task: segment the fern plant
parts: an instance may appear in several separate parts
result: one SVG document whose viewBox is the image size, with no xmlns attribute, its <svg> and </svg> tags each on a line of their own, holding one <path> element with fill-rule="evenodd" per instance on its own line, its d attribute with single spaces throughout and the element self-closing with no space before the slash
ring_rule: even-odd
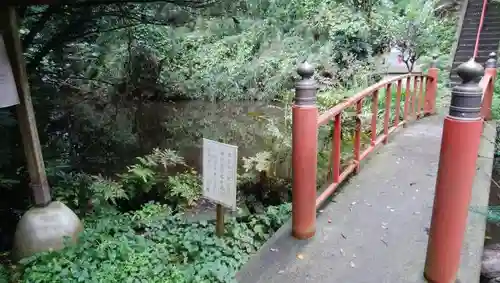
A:
<svg viewBox="0 0 500 283">
<path fill-rule="evenodd" d="M 198 174 L 195 170 L 190 170 L 190 171 L 174 175 L 175 176 L 168 176 L 168 181 L 164 184 L 167 191 L 164 195 L 167 201 L 173 201 L 178 204 L 185 207 L 195 205 L 197 200 L 201 197 L 201 180 Z"/>
<path fill-rule="evenodd" d="M 103 200 L 111 203 L 114 205 L 116 205 L 117 200 L 129 199 L 129 197 L 124 189 L 122 184 L 99 175 L 97 176 L 93 176 L 93 181 L 90 187 L 90 189 L 98 200 Z"/>
</svg>

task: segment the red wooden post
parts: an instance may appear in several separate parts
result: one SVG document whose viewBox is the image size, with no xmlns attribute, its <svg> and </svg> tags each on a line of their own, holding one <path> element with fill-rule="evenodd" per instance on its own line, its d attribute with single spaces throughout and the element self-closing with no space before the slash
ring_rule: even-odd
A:
<svg viewBox="0 0 500 283">
<path fill-rule="evenodd" d="M 437 59 L 437 55 L 433 55 L 433 60 L 427 74 L 428 77 L 426 83 L 425 101 L 424 110 L 424 115 L 432 115 L 436 113 L 436 100 L 437 88 L 438 76 Z"/>
<path fill-rule="evenodd" d="M 315 233 L 316 211 L 316 185 L 317 163 L 317 142 L 318 128 L 317 124 L 318 114 L 316 103 L 316 94 L 318 86 L 313 78 L 314 72 L 313 66 L 305 62 L 298 69 L 298 73 L 302 78 L 296 85 L 296 89 L 295 102 L 292 108 L 293 129 L 292 130 L 292 169 L 293 173 L 292 190 L 292 233 L 295 238 L 300 239 L 307 239 L 313 237 Z"/>
<path fill-rule="evenodd" d="M 341 149 L 341 135 L 342 131 L 341 124 L 341 113 L 335 115 L 334 122 L 333 134 L 332 145 L 331 157 L 332 167 L 332 177 L 334 183 L 338 183 L 340 179 L 340 171 Z"/>
<path fill-rule="evenodd" d="M 492 116 L 491 115 L 491 110 L 493 98 L 494 84 L 497 74 L 497 70 L 496 53 L 492 52 L 489 57 L 485 65 L 485 75 L 491 75 L 492 79 L 485 87 L 486 87 L 484 94 L 483 101 L 481 109 L 481 114 L 484 120 L 491 120 Z"/>
<path fill-rule="evenodd" d="M 395 112 L 394 127 L 396 127 L 399 125 L 400 119 L 400 110 L 402 86 L 402 80 L 398 80 L 397 84 L 397 88 L 395 106 Z"/>
<path fill-rule="evenodd" d="M 354 159 L 356 163 L 355 174 L 359 173 L 360 168 L 361 148 L 361 129 L 362 125 L 360 116 L 362 113 L 363 99 L 360 99 L 356 104 L 356 125 L 354 139 L 354 145 L 353 149 L 354 153 Z"/>
<path fill-rule="evenodd" d="M 420 86 L 418 96 L 418 104 L 417 117 L 419 120 L 422 116 L 423 118 L 424 98 L 424 92 L 423 92 L 425 76 L 420 76 Z"/>
<path fill-rule="evenodd" d="M 417 97 L 419 89 L 419 85 L 420 85 L 419 81 L 419 77 L 415 76 L 412 78 L 414 79 L 412 96 L 411 97 L 411 109 L 410 107 L 411 114 L 410 114 L 413 119 L 416 119 L 417 115 L 416 111 L 417 105 Z"/>
<path fill-rule="evenodd" d="M 391 83 L 389 83 L 386 87 L 385 107 L 383 130 L 384 138 L 382 143 L 387 144 L 388 142 L 389 126 L 391 110 L 392 93 L 391 88 Z"/>
<path fill-rule="evenodd" d="M 449 113 L 444 121 L 439 166 L 436 182 L 436 187 L 424 275 L 428 281 L 438 283 L 451 283 L 455 281 L 460 262 L 460 257 L 466 226 L 469 205 L 473 183 L 476 172 L 476 163 L 483 123 L 480 113 L 482 91 L 476 81 L 483 73 L 483 68 L 473 58 L 458 67 L 457 72 L 463 82 L 453 88 Z"/>
<path fill-rule="evenodd" d="M 403 119 L 405 122 L 405 124 L 403 124 L 403 128 L 407 126 L 407 123 L 406 123 L 409 119 L 410 100 L 411 93 L 410 86 L 411 82 L 410 81 L 410 77 L 407 77 L 406 82 L 405 97 L 403 115 Z"/>
<path fill-rule="evenodd" d="M 379 91 L 375 90 L 372 95 L 372 106 L 371 129 L 371 146 L 375 146 L 375 144 L 377 137 L 377 126 L 378 106 L 378 95 Z"/>
</svg>

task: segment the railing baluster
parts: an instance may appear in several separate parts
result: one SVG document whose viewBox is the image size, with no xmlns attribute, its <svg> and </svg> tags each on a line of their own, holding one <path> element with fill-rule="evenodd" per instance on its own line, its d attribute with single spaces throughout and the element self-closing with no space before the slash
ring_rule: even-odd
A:
<svg viewBox="0 0 500 283">
<path fill-rule="evenodd" d="M 417 104 L 416 98 L 418 90 L 418 83 L 419 85 L 418 78 L 413 76 L 414 80 L 412 95 L 412 106 L 411 110 L 412 112 L 410 116 L 413 118 L 415 118 L 416 114 L 416 102 Z"/>
<path fill-rule="evenodd" d="M 411 93 L 410 88 L 411 82 L 409 77 L 407 78 L 406 79 L 406 84 L 405 95 L 404 104 L 403 117 L 404 122 L 405 120 L 404 128 L 406 125 L 406 121 L 408 121 L 409 110 L 410 104 L 409 106 L 410 101 L 410 97 Z"/>
<path fill-rule="evenodd" d="M 391 92 L 391 83 L 389 83 L 386 87 L 385 107 L 384 120 L 384 127 L 383 131 L 384 137 L 383 142 L 385 145 L 388 141 L 389 126 L 391 110 L 392 93 Z"/>
<path fill-rule="evenodd" d="M 379 90 L 375 90 L 372 95 L 372 109 L 371 128 L 371 143 L 370 141 L 371 146 L 375 146 L 377 135 L 377 130 L 378 102 L 378 96 Z"/>
<path fill-rule="evenodd" d="M 395 104 L 395 116 L 394 125 L 396 128 L 399 124 L 400 118 L 400 108 L 401 98 L 402 84 L 402 80 L 398 80 L 397 83 L 396 101 Z"/>
<path fill-rule="evenodd" d="M 334 130 L 332 144 L 332 168 L 333 182 L 335 183 L 339 182 L 340 178 L 340 168 L 341 146 L 341 113 L 340 113 L 335 116 L 334 125 Z"/>
<path fill-rule="evenodd" d="M 424 76 L 421 76 L 419 80 L 419 88 L 418 107 L 418 111 L 417 118 L 419 118 L 423 117 L 423 111 L 424 95 L 423 91 L 424 87 Z"/>
<path fill-rule="evenodd" d="M 360 160 L 361 152 L 360 154 L 361 146 L 361 119 L 360 115 L 362 114 L 363 99 L 360 99 L 356 104 L 356 125 L 354 139 L 354 160 L 356 164 L 355 172 L 358 173 L 360 168 Z"/>
</svg>

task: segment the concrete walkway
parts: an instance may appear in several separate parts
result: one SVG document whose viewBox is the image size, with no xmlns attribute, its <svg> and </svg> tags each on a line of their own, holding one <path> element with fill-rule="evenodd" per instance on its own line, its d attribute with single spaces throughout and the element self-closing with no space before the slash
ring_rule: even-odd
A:
<svg viewBox="0 0 500 283">
<path fill-rule="evenodd" d="M 317 234 L 311 241 L 295 241 L 290 235 L 290 223 L 281 228 L 236 276 L 239 283 L 301 283 L 305 282 L 326 283 L 386 283 L 425 282 L 422 276 L 432 209 L 442 130 L 442 117 L 435 116 L 415 122 L 406 129 L 402 129 L 393 136 L 388 145 L 382 147 L 364 163 L 360 173 L 352 179 L 335 198 L 334 202 L 329 203 L 319 214 L 317 220 Z M 462 283 L 470 283 L 479 282 L 480 260 L 484 238 L 485 218 L 479 214 L 469 213 L 469 228 L 464 246 L 461 269 L 459 277 Z M 487 207 L 493 149 L 489 141 L 482 145 L 472 205 Z M 485 130 L 486 140 L 494 141 L 495 131 Z"/>
</svg>

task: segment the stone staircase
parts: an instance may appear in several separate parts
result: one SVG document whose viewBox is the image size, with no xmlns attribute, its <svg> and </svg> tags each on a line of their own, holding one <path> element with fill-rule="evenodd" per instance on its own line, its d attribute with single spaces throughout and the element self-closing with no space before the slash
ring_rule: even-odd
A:
<svg viewBox="0 0 500 283">
<path fill-rule="evenodd" d="M 459 77 L 453 70 L 473 56 L 477 33 L 481 17 L 483 2 L 483 0 L 469 0 L 465 15 L 463 19 L 462 28 L 454 58 L 450 75 L 451 87 L 460 82 L 459 81 Z M 500 39 L 500 3 L 489 0 L 486 8 L 486 12 L 480 37 L 478 54 L 476 58 L 477 62 L 483 65 L 491 52 L 497 52 Z"/>
</svg>

